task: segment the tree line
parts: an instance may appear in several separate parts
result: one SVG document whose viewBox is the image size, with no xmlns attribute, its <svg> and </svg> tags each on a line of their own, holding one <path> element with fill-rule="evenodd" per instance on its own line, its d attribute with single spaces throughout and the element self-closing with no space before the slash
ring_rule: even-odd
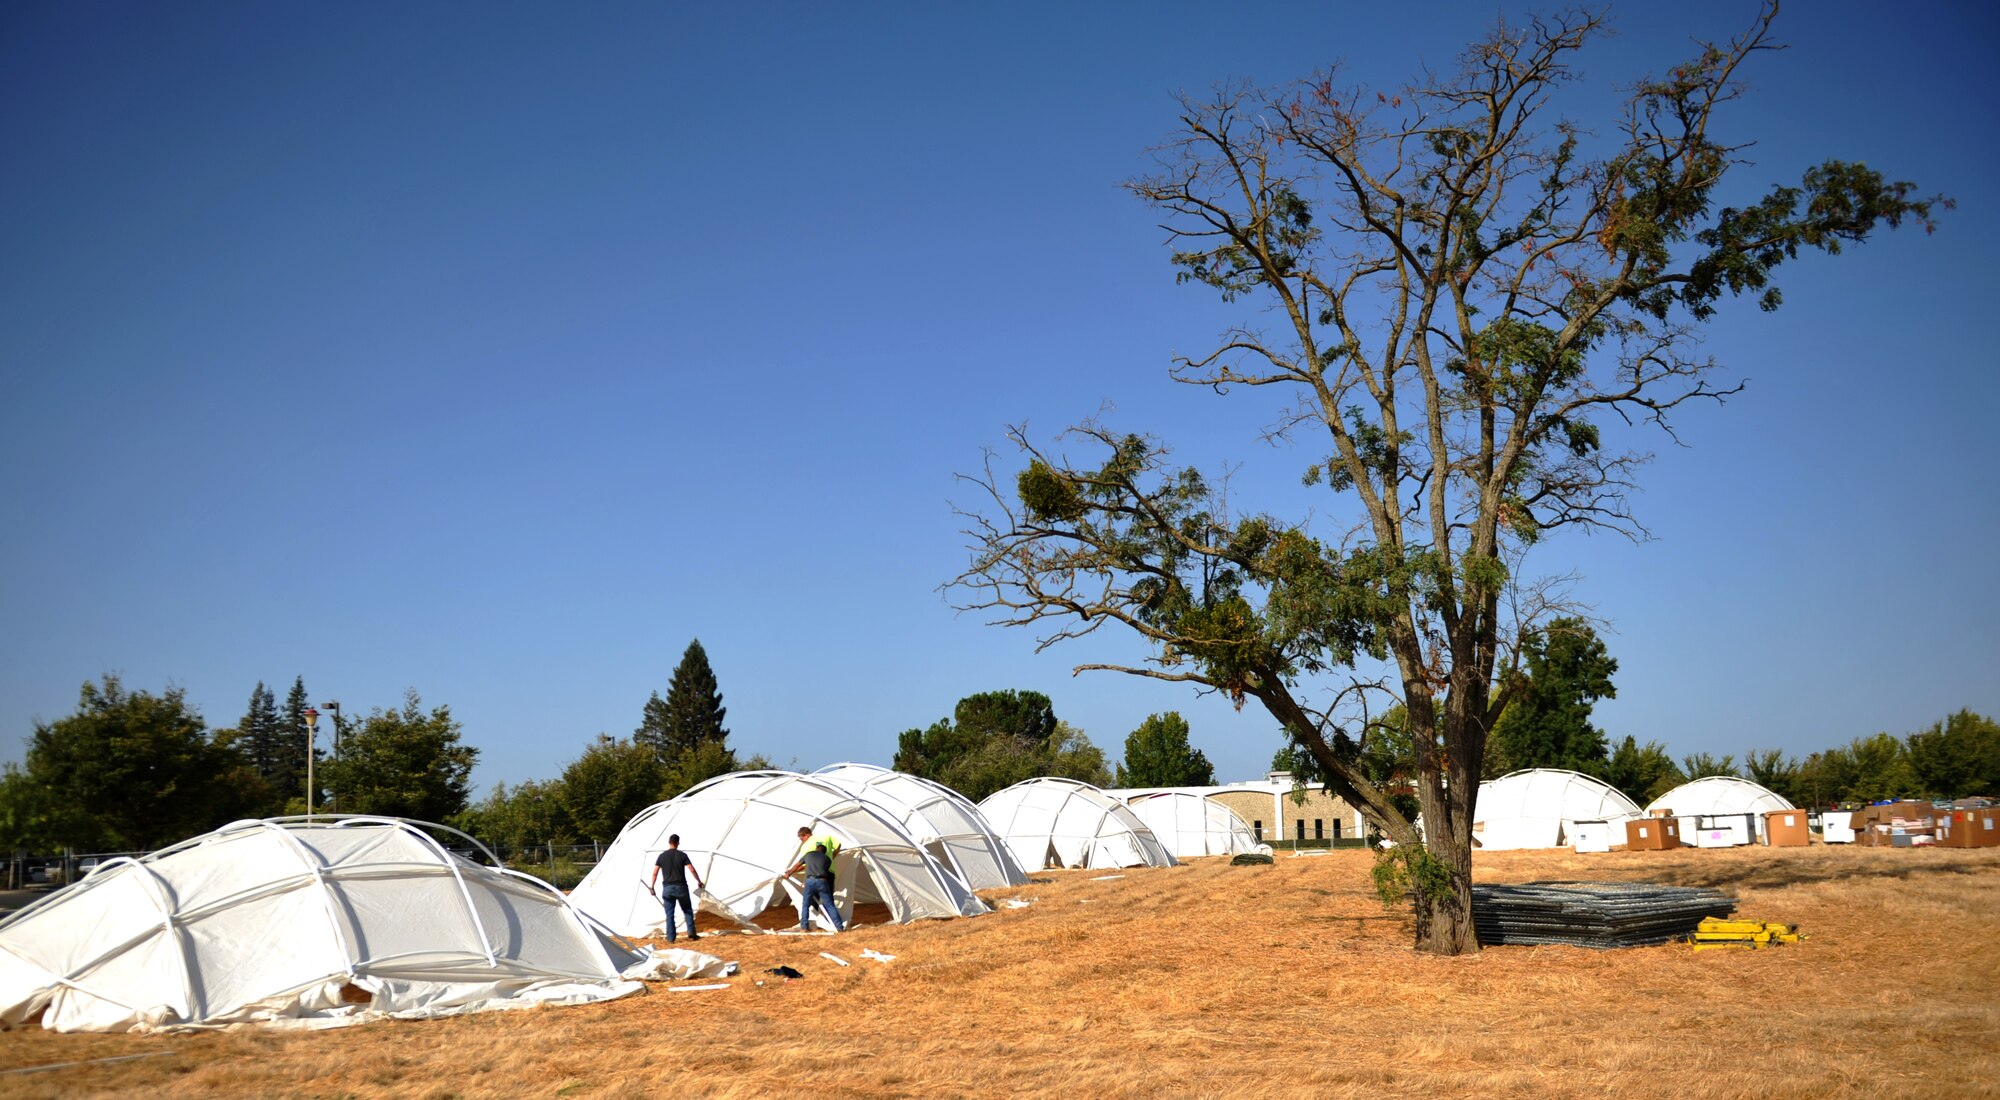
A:
<svg viewBox="0 0 2000 1100">
<path fill-rule="evenodd" d="M 240 819 L 306 813 L 309 743 L 314 812 L 395 816 L 445 823 L 500 846 L 567 840 L 609 840 L 634 812 L 717 774 L 769 764 L 760 756 L 741 763 L 726 742 L 725 709 L 705 652 L 698 640 L 690 644 L 663 698 L 655 691 L 643 706 L 640 724 L 628 740 L 601 735 L 554 781 L 497 787 L 485 801 L 470 802 L 470 772 L 480 756 L 447 706 L 427 706 L 414 688 L 397 707 L 377 707 L 358 717 L 328 703 L 323 723 L 300 676 L 281 705 L 263 681 L 253 688 L 243 717 L 232 727 L 211 729 L 178 686 L 154 693 L 128 688 L 116 674 L 82 685 L 76 712 L 52 722 L 36 721 L 23 762 L 0 770 L 0 847 L 38 851 L 149 851 Z"/>
<path fill-rule="evenodd" d="M 1556 618 L 1530 639 L 1513 674 L 1519 681 L 1513 701 L 1497 722 L 1489 740 L 1483 773 L 1488 778 L 1525 768 L 1565 768 L 1600 778 L 1643 806 L 1683 782 L 1708 776 L 1734 776 L 1749 779 L 1803 807 L 1898 798 L 1948 798 L 2000 794 L 2000 723 L 1966 709 L 1900 737 L 1883 731 L 1797 758 L 1778 749 L 1749 748 L 1739 762 L 1734 754 L 1690 753 L 1676 759 L 1660 741 L 1640 744 L 1630 735 L 1615 743 L 1590 720 L 1595 701 L 1616 696 L 1612 678 L 1618 666 L 1597 634 L 1579 618 Z"/>
<path fill-rule="evenodd" d="M 975 802 L 1023 780 L 1038 777 L 1070 778 L 1098 786 L 1138 787 L 1210 785 L 1216 780 L 1207 757 L 1191 746 L 1189 725 L 1177 711 L 1150 715 L 1126 738 L 1124 760 L 1113 768 L 1083 731 L 1056 717 L 1050 697 L 1030 689 L 980 692 L 960 699 L 952 715 L 921 729 L 913 728 L 899 733 L 893 769 L 940 782 Z"/>
</svg>

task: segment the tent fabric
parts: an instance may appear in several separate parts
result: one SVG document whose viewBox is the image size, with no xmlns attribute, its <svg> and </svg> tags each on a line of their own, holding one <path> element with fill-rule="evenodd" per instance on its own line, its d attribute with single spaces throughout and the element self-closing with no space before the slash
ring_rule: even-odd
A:
<svg viewBox="0 0 2000 1100">
<path fill-rule="evenodd" d="M 58 1031 L 125 1031 L 294 1018 L 341 1019 L 452 1014 L 498 1007 L 517 999 L 604 1000 L 639 989 L 620 975 L 647 962 L 645 953 L 593 924 L 545 882 L 501 868 L 479 866 L 447 851 L 419 824 L 390 818 L 242 821 L 141 858 L 108 860 L 85 878 L 0 922 L 0 1022 L 17 1026 L 41 1011 L 43 1027 Z M 366 1004 L 345 1003 L 349 986 L 371 995 Z"/>
<path fill-rule="evenodd" d="M 1015 857 L 974 804 L 954 790 L 930 780 L 869 764 L 837 763 L 810 773 L 813 778 L 834 785 L 886 812 L 974 890 L 1003 888 L 1027 883 L 1027 875 Z"/>
<path fill-rule="evenodd" d="M 1257 851 L 1260 846 L 1247 824 L 1229 807 L 1198 794 L 1185 791 L 1167 790 L 1125 798 L 1124 803 L 1176 858 L 1242 854 Z"/>
<path fill-rule="evenodd" d="M 856 903 L 884 903 L 895 922 L 982 914 L 990 910 L 955 873 L 939 861 L 895 819 L 871 803 L 819 778 L 784 771 L 755 771 L 721 776 L 636 814 L 570 896 L 573 903 L 622 936 L 652 935 L 663 930 L 664 911 L 647 884 L 668 836 L 676 833 L 706 887 L 699 898 L 699 909 L 746 925 L 781 898 L 797 904 L 802 883 L 783 876 L 801 854 L 796 831 L 801 827 L 837 838 L 842 846 L 835 860 L 835 903 L 849 921 Z"/>
<path fill-rule="evenodd" d="M 1652 801 L 1644 811 L 1649 814 L 1659 810 L 1670 810 L 1675 817 L 1692 817 L 1701 815 L 1750 814 L 1797 809 L 1788 799 L 1752 781 L 1735 776 L 1707 776 L 1681 784 Z"/>
<path fill-rule="evenodd" d="M 1026 780 L 991 795 L 978 806 L 1024 868 L 1064 867 L 1107 868 L 1175 865 L 1176 859 L 1145 824 L 1128 807 L 1093 786 L 1070 779 L 1045 777 Z"/>
<path fill-rule="evenodd" d="M 1479 784 L 1474 815 L 1473 836 L 1481 850 L 1489 851 L 1561 847 L 1575 842 L 1577 821 L 1606 821 L 1612 823 L 1614 836 L 1622 835 L 1622 821 L 1642 815 L 1639 807 L 1622 793 L 1599 780 L 1576 772 L 1556 769 L 1532 769 L 1512 773 Z"/>
<path fill-rule="evenodd" d="M 1716 846 L 1699 844 L 1703 817 L 1733 818 L 1721 824 L 1731 844 L 1749 844 L 1764 833 L 1763 812 L 1797 809 L 1789 800 L 1752 781 L 1734 776 L 1706 776 L 1681 784 L 1650 802 L 1644 811 L 1650 815 L 1663 809 L 1679 819 L 1682 837 L 1695 837 L 1698 846 Z"/>
</svg>

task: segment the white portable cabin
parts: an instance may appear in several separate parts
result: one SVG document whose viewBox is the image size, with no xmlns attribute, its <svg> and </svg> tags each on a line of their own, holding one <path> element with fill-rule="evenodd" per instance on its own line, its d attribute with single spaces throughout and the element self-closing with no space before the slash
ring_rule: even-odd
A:
<svg viewBox="0 0 2000 1100">
<path fill-rule="evenodd" d="M 1260 846 L 1248 825 L 1229 807 L 1193 791 L 1167 789 L 1131 795 L 1121 799 L 1132 812 L 1176 858 L 1242 854 L 1259 850 Z"/>
<path fill-rule="evenodd" d="M 1065 778 L 1043 777 L 1026 780 L 987 797 L 978 807 L 1025 868 L 1065 867 L 1104 868 L 1174 865 L 1177 861 L 1145 824 L 1126 806 L 1092 785 Z"/>
<path fill-rule="evenodd" d="M 732 773 L 700 784 L 672 800 L 651 806 L 634 816 L 570 896 L 573 903 L 621 935 L 648 936 L 664 930 L 664 909 L 648 885 L 657 857 L 674 833 L 707 889 L 697 908 L 745 924 L 783 898 L 795 907 L 803 884 L 783 875 L 802 855 L 797 835 L 800 826 L 837 839 L 842 846 L 835 860 L 835 904 L 849 922 L 856 904 L 879 902 L 887 907 L 894 922 L 976 915 L 991 911 L 956 874 L 886 812 L 835 785 L 810 776 L 780 771 Z"/>
<path fill-rule="evenodd" d="M 1764 832 L 1763 812 L 1796 809 L 1788 800 L 1752 781 L 1734 776 L 1707 776 L 1681 784 L 1652 801 L 1646 809 L 1649 814 L 1662 810 L 1670 811 L 1680 821 L 1682 838 L 1698 847 L 1723 847 L 1747 845 L 1757 842 Z"/>
<path fill-rule="evenodd" d="M 1560 769 L 1533 769 L 1515 772 L 1479 784 L 1472 834 L 1480 851 L 1552 848 L 1575 844 L 1580 833 L 1593 849 L 1590 838 L 1600 831 L 1622 843 L 1624 822 L 1642 814 L 1638 806 L 1618 790 L 1588 775 Z"/>
<path fill-rule="evenodd" d="M 903 824 L 906 830 L 973 890 L 1001 888 L 1025 884 L 1028 877 L 1006 845 L 971 800 L 937 782 L 868 764 L 840 763 L 816 770 L 810 776 L 846 791 L 884 811 Z"/>
<path fill-rule="evenodd" d="M 616 997 L 640 988 L 620 975 L 647 962 L 647 955 L 590 921 L 549 885 L 526 875 L 470 862 L 446 850 L 429 832 L 441 827 L 381 818 L 320 818 L 238 822 L 143 857 L 111 859 L 78 882 L 0 921 L 0 1021 L 19 1026 L 41 1011 L 43 1027 L 58 1031 L 120 1031 L 302 1018 L 338 1024 L 390 1013 L 404 1018 L 461 1013 L 536 1001 L 579 1003 Z M 349 986 L 369 995 L 365 1004 L 350 1003 Z"/>
</svg>

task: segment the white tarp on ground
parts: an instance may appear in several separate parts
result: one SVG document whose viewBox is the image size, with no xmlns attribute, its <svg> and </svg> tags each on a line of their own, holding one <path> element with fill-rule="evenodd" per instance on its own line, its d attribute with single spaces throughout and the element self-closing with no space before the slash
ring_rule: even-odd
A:
<svg viewBox="0 0 2000 1100">
<path fill-rule="evenodd" d="M 664 909 L 647 886 L 657 857 L 674 833 L 706 886 L 700 909 L 747 924 L 781 898 L 796 906 L 802 883 L 781 876 L 800 856 L 798 828 L 837 838 L 842 846 L 835 862 L 835 904 L 849 921 L 856 903 L 884 903 L 895 922 L 976 915 L 991 911 L 964 882 L 887 813 L 838 787 L 812 777 L 778 770 L 729 774 L 696 786 L 674 799 L 647 808 L 633 818 L 569 897 L 575 905 L 623 936 L 648 936 L 663 931 Z"/>
<path fill-rule="evenodd" d="M 1249 827 L 1234 811 L 1219 802 L 1189 791 L 1165 790 L 1123 798 L 1126 805 L 1176 858 L 1242 854 L 1258 850 L 1259 844 Z"/>
<path fill-rule="evenodd" d="M 906 830 L 974 890 L 1003 888 L 1027 883 L 1025 872 L 976 806 L 958 792 L 930 780 L 868 764 L 840 763 L 816 770 L 811 776 L 842 789 L 874 805 L 902 823 Z"/>
<path fill-rule="evenodd" d="M 1681 784 L 1652 801 L 1645 809 L 1649 815 L 1659 810 L 1668 810 L 1680 821 L 1681 835 L 1700 846 L 1722 846 L 1751 843 L 1764 833 L 1763 812 L 1796 809 L 1788 800 L 1752 781 L 1734 776 L 1706 776 Z M 1704 831 L 1728 834 L 1721 842 L 1702 845 L 1697 834 Z M 1718 819 L 1707 822 L 1708 828 L 1704 830 L 1704 818 Z"/>
<path fill-rule="evenodd" d="M 1639 807 L 1622 793 L 1599 780 L 1576 772 L 1556 769 L 1535 769 L 1519 771 L 1479 784 L 1472 835 L 1481 851 L 1552 848 L 1574 843 L 1578 822 L 1599 821 L 1608 823 L 1611 837 L 1621 844 L 1625 820 L 1642 815 Z"/>
<path fill-rule="evenodd" d="M 42 1010 L 44 1027 L 60 1031 L 112 1031 L 304 1018 L 324 1025 L 380 1016 L 424 1017 L 548 1002 L 577 1003 L 616 997 L 640 988 L 620 975 L 647 965 L 647 955 L 587 920 L 547 883 L 503 869 L 478 866 L 448 852 L 418 824 L 386 818 L 243 821 L 138 859 L 111 859 L 83 880 L 0 921 L 0 1021 L 17 1026 Z"/>
<path fill-rule="evenodd" d="M 1100 868 L 1175 865 L 1176 859 L 1131 810 L 1096 787 L 1070 779 L 1043 777 L 1023 781 L 987 797 L 978 807 L 1025 868 L 1038 869 L 1050 866 Z"/>
</svg>

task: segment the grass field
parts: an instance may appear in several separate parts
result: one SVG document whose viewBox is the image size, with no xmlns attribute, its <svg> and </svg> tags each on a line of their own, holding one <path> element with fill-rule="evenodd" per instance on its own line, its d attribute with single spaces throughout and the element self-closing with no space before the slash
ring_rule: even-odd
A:
<svg viewBox="0 0 2000 1100">
<path fill-rule="evenodd" d="M 1369 854 L 1354 850 L 1238 868 L 1216 858 L 1099 881 L 1100 871 L 1044 872 L 1030 886 L 989 895 L 1034 900 L 978 919 L 861 928 L 838 937 L 716 935 L 700 945 L 744 965 L 725 991 L 647 994 L 603 1004 L 296 1034 L 257 1030 L 161 1037 L 52 1035 L 33 1028 L 0 1035 L 0 1069 L 168 1051 L 135 1061 L 0 1077 L 0 1095 L 355 1096 L 871 1096 L 1128 1095 L 1674 1097 L 2000 1096 L 2000 852 L 1816 848 L 1594 854 L 1496 853 L 1476 857 L 1480 881 L 1628 879 L 1720 887 L 1740 896 L 1740 915 L 1801 925 L 1808 942 L 1757 952 L 1693 952 L 1683 945 L 1605 952 L 1571 948 L 1495 948 L 1457 960 L 1413 955 L 1406 918 L 1385 912 L 1368 885 Z M 783 962 L 807 974 L 788 984 L 759 972 Z M 889 965 L 860 959 L 864 947 L 896 955 Z M 824 949 L 851 960 L 846 970 L 817 957 Z"/>
</svg>

